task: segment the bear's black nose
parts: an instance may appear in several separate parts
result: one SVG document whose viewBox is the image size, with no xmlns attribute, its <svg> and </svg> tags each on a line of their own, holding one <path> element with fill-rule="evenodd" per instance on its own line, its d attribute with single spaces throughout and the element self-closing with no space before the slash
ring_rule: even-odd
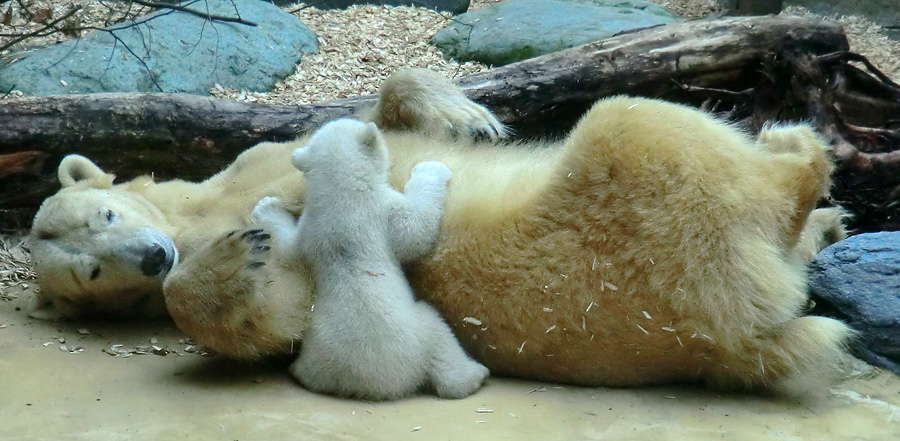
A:
<svg viewBox="0 0 900 441">
<path fill-rule="evenodd" d="M 149 276 L 155 276 L 166 270 L 170 269 L 172 265 L 172 260 L 167 255 L 165 248 L 159 244 L 154 243 L 145 251 L 144 256 L 141 262 L 141 270 L 144 275 Z"/>
</svg>

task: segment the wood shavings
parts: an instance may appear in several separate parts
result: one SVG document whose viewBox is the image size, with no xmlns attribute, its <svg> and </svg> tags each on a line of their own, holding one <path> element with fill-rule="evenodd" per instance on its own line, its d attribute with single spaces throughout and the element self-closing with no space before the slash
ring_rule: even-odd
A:
<svg viewBox="0 0 900 441">
<path fill-rule="evenodd" d="M 273 89 L 265 93 L 241 91 L 231 88 L 215 88 L 210 92 L 214 96 L 248 102 L 257 102 L 269 104 L 301 104 L 376 93 L 381 83 L 392 73 L 404 67 L 425 67 L 453 78 L 487 70 L 487 66 L 475 62 L 459 63 L 445 59 L 438 49 L 428 44 L 428 40 L 440 29 L 451 23 L 452 16 L 424 8 L 400 6 L 356 5 L 343 10 L 321 10 L 311 7 L 295 12 L 296 16 L 319 36 L 319 51 L 314 54 L 305 54 L 294 73 L 276 84 Z"/>
<path fill-rule="evenodd" d="M 526 393 L 526 395 L 528 395 L 537 392 L 546 392 L 547 390 L 545 386 L 541 386 L 536 388 L 535 388 Z"/>
<path fill-rule="evenodd" d="M 476 409 L 476 413 L 492 413 L 495 411 L 491 408 L 485 407 L 480 407 Z"/>
<path fill-rule="evenodd" d="M 181 355 L 185 354 L 156 345 L 137 345 L 131 348 L 127 348 L 120 344 L 114 344 L 109 347 L 101 351 L 117 358 L 127 358 L 136 355 L 149 355 L 166 356 L 170 354 Z M 216 354 L 205 347 L 189 344 L 183 348 L 183 353 L 196 354 L 202 356 L 212 356 Z M 189 341 L 188 339 L 181 339 L 178 343 Z"/>
<path fill-rule="evenodd" d="M 649 335 L 649 333 L 646 329 L 639 325 L 636 325 L 638 328 L 646 334 Z"/>
<path fill-rule="evenodd" d="M 463 317 L 462 321 L 476 326 L 480 326 L 484 323 L 482 321 L 474 317 L 468 316 L 469 317 Z"/>
<path fill-rule="evenodd" d="M 518 349 L 518 354 L 521 354 L 523 351 L 524 347 L 526 343 L 524 340 Z"/>
<path fill-rule="evenodd" d="M 647 319 L 652 320 L 652 316 L 646 311 L 642 311 L 643 314 Z"/>
<path fill-rule="evenodd" d="M 36 278 L 31 266 L 30 253 L 27 247 L 26 239 L 24 235 L 2 235 L 0 238 L 0 288 L 7 288 L 18 287 L 22 289 L 29 289 Z M 7 289 L 0 289 L 0 301 L 10 301 L 18 297 L 19 295 Z M 33 287 L 33 291 L 38 291 L 38 287 Z"/>
<path fill-rule="evenodd" d="M 59 348 L 60 351 L 74 354 L 83 352 L 85 348 L 81 346 L 71 347 L 68 346 L 60 343 Z"/>
</svg>

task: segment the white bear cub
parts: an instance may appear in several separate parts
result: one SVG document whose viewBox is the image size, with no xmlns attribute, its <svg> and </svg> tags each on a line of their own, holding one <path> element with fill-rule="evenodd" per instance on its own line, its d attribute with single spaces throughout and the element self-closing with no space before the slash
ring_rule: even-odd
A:
<svg viewBox="0 0 900 441">
<path fill-rule="evenodd" d="M 293 151 L 292 164 L 304 173 L 307 188 L 302 215 L 297 224 L 276 198 L 263 198 L 251 213 L 254 222 L 269 230 L 277 246 L 309 264 L 315 281 L 316 299 L 309 329 L 304 336 L 300 354 L 289 370 L 309 390 L 371 400 L 397 399 L 430 385 L 440 398 L 463 398 L 478 390 L 489 373 L 487 368 L 467 356 L 445 322 L 431 306 L 415 299 L 400 264 L 428 253 L 437 239 L 451 171 L 442 162 L 430 161 L 416 165 L 402 195 L 388 184 L 388 151 L 376 126 L 345 118 L 327 124 L 313 135 L 307 146 Z"/>
</svg>

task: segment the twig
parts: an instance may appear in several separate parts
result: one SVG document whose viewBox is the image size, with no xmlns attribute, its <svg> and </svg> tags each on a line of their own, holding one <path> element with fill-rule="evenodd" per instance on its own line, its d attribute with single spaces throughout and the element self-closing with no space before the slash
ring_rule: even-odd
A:
<svg viewBox="0 0 900 441">
<path fill-rule="evenodd" d="M 223 16 L 195 10 L 177 5 L 141 0 L 129 0 L 132 2 L 144 6 L 155 8 L 164 8 L 187 13 L 210 20 L 235 23 L 256 27 L 258 24 L 254 22 L 243 19 L 239 17 L 233 17 Z"/>
<path fill-rule="evenodd" d="M 875 67 L 866 57 L 858 53 L 844 51 L 821 55 L 817 57 L 816 61 L 823 64 L 830 64 L 839 61 L 854 61 L 863 63 L 870 72 L 883 82 L 899 90 L 900 90 L 900 85 L 891 80 L 888 76 Z"/>
<path fill-rule="evenodd" d="M 4 99 L 6 98 L 14 91 L 17 84 L 15 84 L 1 97 L 0 98 L 0 99 Z"/>
<path fill-rule="evenodd" d="M 49 29 L 53 29 L 54 31 L 58 31 L 55 25 L 73 16 L 77 12 L 81 10 L 81 7 L 75 7 L 59 18 L 47 24 L 43 28 L 23 34 L 0 34 L 0 37 L 16 37 L 8 42 L 0 46 L 0 52 L 26 39 L 37 36 L 44 36 L 41 34 Z"/>
</svg>

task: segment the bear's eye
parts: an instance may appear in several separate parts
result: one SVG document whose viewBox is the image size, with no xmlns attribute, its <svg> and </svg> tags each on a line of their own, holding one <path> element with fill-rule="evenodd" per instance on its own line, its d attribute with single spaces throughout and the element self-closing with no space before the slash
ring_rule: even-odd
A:
<svg viewBox="0 0 900 441">
<path fill-rule="evenodd" d="M 101 272 L 101 270 L 99 266 L 93 269 L 90 275 L 90 280 L 96 280 L 99 276 Z"/>
<path fill-rule="evenodd" d="M 106 209 L 105 216 L 105 218 L 109 224 L 113 223 L 116 218 L 116 217 L 115 213 L 111 210 L 110 209 Z"/>
</svg>

